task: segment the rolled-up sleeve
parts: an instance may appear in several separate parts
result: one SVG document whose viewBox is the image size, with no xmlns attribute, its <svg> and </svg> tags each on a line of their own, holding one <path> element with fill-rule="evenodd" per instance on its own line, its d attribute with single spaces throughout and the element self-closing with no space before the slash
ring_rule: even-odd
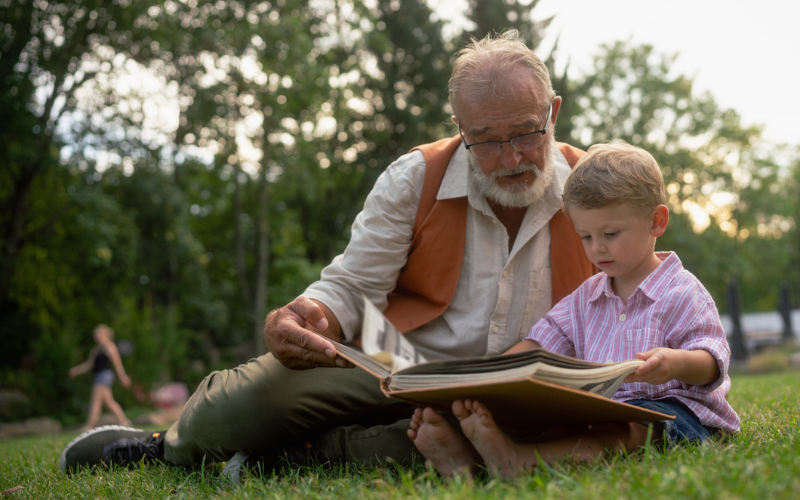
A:
<svg viewBox="0 0 800 500">
<path fill-rule="evenodd" d="M 343 254 L 339 255 L 322 271 L 320 280 L 312 284 L 303 292 L 304 296 L 324 303 L 336 316 L 346 340 L 351 341 L 360 334 L 361 319 L 363 314 L 362 294 L 382 311 L 387 307 L 387 294 L 394 289 L 401 269 L 405 265 L 412 237 L 412 232 L 424 180 L 424 158 L 418 150 L 403 156 L 391 165 L 380 175 L 351 228 L 351 238 Z"/>
<path fill-rule="evenodd" d="M 699 301 L 694 311 L 694 320 L 691 326 L 680 333 L 679 338 L 667 338 L 667 344 L 677 344 L 677 348 L 689 351 L 703 349 L 710 353 L 715 359 L 720 372 L 719 377 L 710 383 L 703 385 L 694 385 L 682 383 L 689 389 L 702 393 L 711 393 L 725 381 L 729 366 L 731 352 L 715 305 L 712 301 Z"/>
</svg>

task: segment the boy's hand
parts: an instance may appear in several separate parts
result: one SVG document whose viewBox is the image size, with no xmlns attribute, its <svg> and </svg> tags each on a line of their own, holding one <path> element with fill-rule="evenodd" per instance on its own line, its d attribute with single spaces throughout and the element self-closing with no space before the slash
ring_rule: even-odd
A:
<svg viewBox="0 0 800 500">
<path fill-rule="evenodd" d="M 706 385 L 717 379 L 720 375 L 719 367 L 715 358 L 707 351 L 702 349 L 690 350 L 663 348 L 656 348 L 644 353 L 636 353 L 637 358 L 646 361 L 637 370 L 626 378 L 624 382 L 643 382 L 655 385 L 666 383 L 674 379 L 693 385 Z"/>
<path fill-rule="evenodd" d="M 636 382 L 643 382 L 655 385 L 663 384 L 677 378 L 676 375 L 679 370 L 680 357 L 677 350 L 666 348 L 656 348 L 644 353 L 636 353 L 637 358 L 646 361 L 637 370 L 625 379 L 625 383 Z"/>
</svg>

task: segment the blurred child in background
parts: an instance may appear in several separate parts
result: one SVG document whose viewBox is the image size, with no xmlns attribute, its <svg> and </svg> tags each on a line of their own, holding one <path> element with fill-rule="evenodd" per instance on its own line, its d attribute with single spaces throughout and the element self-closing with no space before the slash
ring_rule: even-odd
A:
<svg viewBox="0 0 800 500">
<path fill-rule="evenodd" d="M 120 405 L 114 400 L 111 388 L 115 378 L 114 371 L 116 371 L 124 388 L 128 389 L 131 385 L 131 378 L 126 374 L 117 348 L 114 342 L 114 331 L 106 325 L 101 324 L 94 329 L 93 334 L 96 345 L 92 350 L 86 361 L 71 368 L 68 373 L 71 378 L 86 372 L 91 371 L 93 375 L 93 382 L 89 415 L 84 429 L 91 429 L 95 427 L 100 416 L 103 404 L 115 415 L 121 425 L 131 425 L 130 421 L 125 415 Z"/>
</svg>

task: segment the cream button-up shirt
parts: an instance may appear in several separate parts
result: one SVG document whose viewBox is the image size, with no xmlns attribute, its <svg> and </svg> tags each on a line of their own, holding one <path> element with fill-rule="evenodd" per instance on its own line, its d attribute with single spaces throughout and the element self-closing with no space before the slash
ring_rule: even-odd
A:
<svg viewBox="0 0 800 500">
<path fill-rule="evenodd" d="M 440 317 L 406 334 L 422 355 L 431 360 L 482 356 L 501 353 L 526 337 L 533 325 L 548 312 L 552 304 L 549 219 L 561 208 L 562 188 L 571 169 L 560 151 L 553 146 L 552 162 L 556 172 L 544 195 L 528 208 L 513 247 L 509 252 L 507 231 L 494 214 L 486 200 L 469 180 L 467 152 L 462 143 L 451 158 L 437 196 L 439 200 L 468 196 L 465 247 L 460 278 L 451 304 Z M 387 296 L 394 288 L 401 269 L 405 263 L 412 238 L 412 230 L 424 182 L 425 161 L 421 152 L 415 151 L 401 157 L 381 174 L 351 229 L 351 239 L 343 254 L 336 257 L 322 272 L 320 280 L 310 285 L 303 295 L 326 304 L 338 319 L 346 340 L 352 340 L 360 334 L 362 315 L 362 293 L 382 311 L 387 307 Z"/>
</svg>

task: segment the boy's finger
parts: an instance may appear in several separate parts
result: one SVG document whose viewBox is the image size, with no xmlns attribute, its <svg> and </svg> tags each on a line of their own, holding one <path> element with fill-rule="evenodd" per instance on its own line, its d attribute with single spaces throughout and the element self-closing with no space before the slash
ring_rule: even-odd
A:
<svg viewBox="0 0 800 500">
<path fill-rule="evenodd" d="M 636 370 L 635 374 L 641 376 L 647 374 L 652 371 L 655 367 L 655 363 L 651 360 L 648 360 L 643 364 Z"/>
<path fill-rule="evenodd" d="M 642 353 L 636 353 L 636 355 L 638 359 L 647 360 L 651 358 L 656 352 L 657 348 L 656 349 L 652 349 Z"/>
</svg>

